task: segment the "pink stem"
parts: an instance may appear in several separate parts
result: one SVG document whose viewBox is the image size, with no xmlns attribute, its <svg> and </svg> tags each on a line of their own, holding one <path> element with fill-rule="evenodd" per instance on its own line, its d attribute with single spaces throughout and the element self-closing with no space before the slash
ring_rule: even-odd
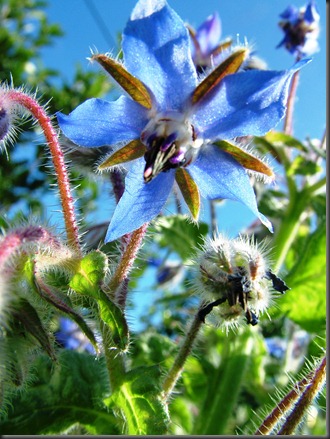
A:
<svg viewBox="0 0 330 439">
<path fill-rule="evenodd" d="M 59 143 L 57 134 L 50 119 L 47 115 L 43 107 L 38 104 L 33 98 L 18 90 L 13 89 L 8 92 L 8 98 L 27 109 L 38 122 L 43 130 L 45 136 L 51 153 L 59 190 L 60 198 L 62 206 L 68 242 L 80 255 L 81 253 L 78 232 L 78 228 L 74 210 L 74 204 L 71 192 L 69 179 L 64 159 L 64 155 Z"/>
<path fill-rule="evenodd" d="M 289 95 L 287 103 L 287 109 L 285 118 L 284 123 L 284 127 L 283 129 L 285 134 L 289 135 L 293 135 L 293 114 L 294 106 L 299 79 L 299 71 L 296 71 L 293 76 L 290 87 Z"/>
</svg>

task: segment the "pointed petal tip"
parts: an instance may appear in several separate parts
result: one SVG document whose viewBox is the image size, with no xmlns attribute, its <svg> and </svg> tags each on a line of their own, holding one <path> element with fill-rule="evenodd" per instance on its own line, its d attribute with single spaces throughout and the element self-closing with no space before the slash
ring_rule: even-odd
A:
<svg viewBox="0 0 330 439">
<path fill-rule="evenodd" d="M 262 223 L 266 226 L 271 233 L 274 233 L 273 225 L 272 224 L 266 217 L 267 216 L 265 216 L 259 212 L 259 218 Z"/>
</svg>

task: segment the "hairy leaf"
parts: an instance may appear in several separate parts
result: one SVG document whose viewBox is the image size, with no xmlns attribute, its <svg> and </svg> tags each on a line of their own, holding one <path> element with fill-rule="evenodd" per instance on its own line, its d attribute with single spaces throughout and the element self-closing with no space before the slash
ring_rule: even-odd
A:
<svg viewBox="0 0 330 439">
<path fill-rule="evenodd" d="M 281 299 L 279 304 L 281 312 L 286 312 L 291 319 L 307 331 L 319 333 L 325 329 L 326 315 L 326 226 L 324 220 L 315 231 L 310 236 L 306 238 L 305 244 L 300 253 L 300 257 L 288 275 L 285 279 L 286 282 L 291 289 Z"/>
<path fill-rule="evenodd" d="M 12 399 L 7 415 L 0 421 L 0 430 L 2 434 L 15 435 L 37 435 L 65 433 L 67 429 L 77 424 L 84 426 L 97 434 L 119 434 L 116 420 L 112 412 L 107 409 L 102 401 L 109 391 L 109 386 L 104 361 L 96 359 L 90 355 L 64 350 L 59 357 L 58 364 L 53 365 L 45 356 L 39 357 L 35 364 L 35 379 L 26 391 L 17 393 Z"/>
<path fill-rule="evenodd" d="M 123 431 L 128 435 L 162 435 L 167 432 L 168 419 L 166 404 L 159 399 L 159 392 L 161 376 L 161 372 L 158 366 L 145 367 L 143 366 L 134 369 L 127 373 L 125 382 L 122 385 L 106 402 L 122 420 L 123 426 Z"/>
</svg>

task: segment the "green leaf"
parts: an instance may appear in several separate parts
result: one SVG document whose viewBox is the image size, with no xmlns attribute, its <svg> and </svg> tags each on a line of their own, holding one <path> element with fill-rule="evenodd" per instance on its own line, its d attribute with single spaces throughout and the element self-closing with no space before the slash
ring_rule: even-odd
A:
<svg viewBox="0 0 330 439">
<path fill-rule="evenodd" d="M 253 347 L 253 338 L 251 334 L 253 330 L 245 328 L 236 333 L 230 333 L 226 341 L 226 345 L 222 357 L 221 362 L 214 376 L 208 376 L 208 393 L 205 399 L 204 405 L 198 415 L 194 428 L 194 434 L 207 435 L 222 435 L 226 434 L 226 430 L 237 405 L 239 396 L 245 381 L 245 377 L 249 367 L 251 355 Z"/>
<path fill-rule="evenodd" d="M 123 311 L 114 303 L 101 291 L 99 293 L 99 299 L 97 300 L 99 308 L 100 316 L 102 320 L 107 326 L 110 332 L 110 336 L 112 340 L 112 347 L 118 349 L 123 352 L 127 351 L 129 344 L 129 332 L 128 327 Z"/>
<path fill-rule="evenodd" d="M 159 218 L 154 226 L 154 238 L 161 246 L 169 248 L 177 253 L 181 257 L 183 261 L 190 259 L 197 248 L 197 247 L 203 243 L 203 236 L 206 236 L 208 229 L 207 224 L 203 223 L 196 224 L 189 222 L 184 215 L 178 215 L 174 216 L 168 216 Z"/>
<path fill-rule="evenodd" d="M 277 146 L 283 146 L 295 148 L 301 151 L 308 152 L 308 148 L 304 145 L 297 139 L 289 135 L 282 132 L 272 131 L 271 131 L 265 135 L 264 138 L 266 141 Z"/>
<path fill-rule="evenodd" d="M 238 49 L 231 54 L 210 73 L 196 88 L 193 93 L 192 98 L 192 104 L 196 104 L 198 102 L 208 94 L 215 86 L 219 84 L 222 79 L 229 74 L 235 73 L 240 67 L 246 58 L 248 54 L 248 49 L 244 48 L 245 49 Z"/>
<path fill-rule="evenodd" d="M 321 171 L 322 169 L 323 168 L 314 161 L 308 160 L 303 157 L 299 156 L 298 156 L 296 157 L 295 157 L 287 171 L 287 175 L 289 176 L 296 175 L 302 175 L 306 176 L 309 175 L 313 175 Z"/>
<path fill-rule="evenodd" d="M 120 164 L 128 162 L 141 157 L 145 154 L 146 150 L 145 146 L 139 139 L 135 139 L 122 148 L 112 154 L 103 161 L 98 167 L 99 170 L 103 170 Z"/>
<path fill-rule="evenodd" d="M 120 434 L 116 418 L 103 403 L 103 399 L 109 392 L 109 386 L 104 359 L 99 360 L 90 355 L 64 350 L 59 357 L 59 363 L 54 365 L 44 356 L 38 358 L 34 365 L 35 371 L 35 378 L 27 391 L 17 393 L 12 399 L 6 415 L 0 422 L 0 430 L 2 434 L 15 435 L 39 435 L 64 433 L 71 427 L 76 424 L 82 425 L 96 434 Z"/>
<path fill-rule="evenodd" d="M 177 169 L 175 176 L 176 181 L 180 189 L 186 203 L 195 221 L 198 219 L 200 208 L 200 196 L 199 191 L 197 185 L 190 175 L 189 172 L 181 168 Z"/>
<path fill-rule="evenodd" d="M 96 300 L 99 308 L 100 317 L 109 330 L 109 335 L 111 338 L 113 347 L 123 351 L 127 349 L 129 341 L 129 335 L 127 323 L 124 315 L 120 308 L 114 303 L 110 299 L 102 290 L 101 286 L 103 282 L 107 267 L 107 258 L 105 254 L 99 251 L 93 251 L 82 259 L 76 273 L 72 278 L 69 284 L 72 289 L 77 293 L 86 295 Z"/>
<path fill-rule="evenodd" d="M 99 295 L 100 286 L 104 279 L 105 274 L 107 269 L 107 258 L 105 254 L 97 250 L 90 253 L 84 257 L 81 261 L 76 274 L 72 278 L 69 283 L 70 287 L 78 293 L 92 297 L 97 299 Z"/>
<path fill-rule="evenodd" d="M 122 64 L 107 56 L 102 54 L 97 54 L 92 56 L 92 60 L 96 60 L 118 83 L 134 100 L 146 108 L 151 110 L 152 104 L 152 98 L 149 92 L 144 84 L 137 78 L 132 75 L 124 68 Z"/>
<path fill-rule="evenodd" d="M 262 137 L 255 136 L 253 139 L 253 143 L 260 152 L 265 153 L 270 153 L 277 161 L 285 166 L 290 166 L 290 160 L 286 153 L 286 147 L 296 148 L 300 151 L 307 152 L 308 150 L 300 141 L 289 135 L 283 133 L 281 132 L 271 131 Z"/>
<path fill-rule="evenodd" d="M 167 408 L 165 403 L 163 403 L 159 397 L 160 382 L 162 378 L 161 372 L 158 366 L 145 367 L 143 366 L 134 369 L 128 372 L 120 389 L 108 398 L 105 401 L 118 417 L 122 419 L 122 427 L 124 434 L 131 435 L 162 435 L 167 432 L 168 422 Z"/>
<path fill-rule="evenodd" d="M 286 293 L 278 302 L 281 311 L 286 313 L 293 321 L 297 323 L 304 329 L 310 332 L 320 333 L 325 330 L 326 314 L 326 226 L 324 220 L 313 234 L 307 237 L 303 248 L 301 248 L 300 257 L 284 281 L 292 289 Z"/>
</svg>

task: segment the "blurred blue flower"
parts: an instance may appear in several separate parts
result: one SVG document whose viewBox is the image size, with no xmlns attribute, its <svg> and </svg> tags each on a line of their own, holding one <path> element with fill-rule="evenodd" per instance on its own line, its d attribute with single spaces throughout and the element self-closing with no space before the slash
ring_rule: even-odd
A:
<svg viewBox="0 0 330 439">
<path fill-rule="evenodd" d="M 125 182 L 125 191 L 116 208 L 107 232 L 105 241 L 109 242 L 137 229 L 157 216 L 162 210 L 179 175 L 188 183 L 185 199 L 189 198 L 191 191 L 207 199 L 230 199 L 244 203 L 271 230 L 271 224 L 258 210 L 254 192 L 245 168 L 233 156 L 213 144 L 218 140 L 250 135 L 263 135 L 275 126 L 283 117 L 285 113 L 288 90 L 292 75 L 307 61 L 303 61 L 286 71 L 247 71 L 224 75 L 219 80 L 213 77 L 211 84 L 199 80 L 191 55 L 189 33 L 183 21 L 167 4 L 165 0 L 139 0 L 123 33 L 122 45 L 124 60 L 121 66 L 116 65 L 114 77 L 121 85 L 129 78 L 123 87 L 130 96 L 124 95 L 113 103 L 98 99 L 89 99 L 68 115 L 58 113 L 58 121 L 64 135 L 80 146 L 91 147 L 111 145 L 119 151 L 127 144 L 137 142 L 144 148 L 142 154 L 128 165 L 128 171 Z M 144 99 L 135 99 L 135 86 Z M 181 192 L 185 193 L 181 178 Z"/>
<path fill-rule="evenodd" d="M 77 324 L 71 320 L 65 317 L 60 317 L 59 322 L 60 329 L 55 333 L 56 340 L 59 344 L 65 348 L 70 350 L 74 350 L 82 352 L 87 352 L 91 354 L 96 354 L 94 347 L 92 345 L 88 339 L 83 333 Z"/>
<path fill-rule="evenodd" d="M 299 9 L 291 5 L 279 16 L 283 19 L 279 22 L 279 26 L 283 29 L 285 35 L 283 39 L 277 47 L 281 47 L 284 46 L 287 50 L 298 58 L 305 56 L 310 56 L 319 50 L 318 40 L 319 32 L 319 24 L 320 16 L 315 2 L 311 0 L 306 6 Z"/>
</svg>

